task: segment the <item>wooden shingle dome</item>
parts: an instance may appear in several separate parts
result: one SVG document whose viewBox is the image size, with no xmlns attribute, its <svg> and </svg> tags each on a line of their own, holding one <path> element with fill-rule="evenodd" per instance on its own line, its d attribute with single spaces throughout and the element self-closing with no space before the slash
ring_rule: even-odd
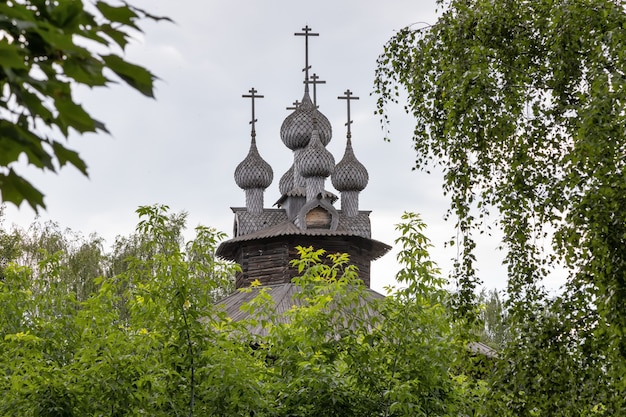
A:
<svg viewBox="0 0 626 417">
<path fill-rule="evenodd" d="M 328 119 L 318 110 L 316 105 L 312 101 L 307 89 L 304 94 L 302 101 L 290 115 L 283 121 L 280 132 L 281 138 L 284 144 L 292 151 L 305 148 L 309 143 L 315 120 L 316 119 L 321 142 L 325 147 L 330 142 L 332 135 L 332 128 Z"/>
<path fill-rule="evenodd" d="M 257 188 L 264 189 L 268 188 L 270 186 L 273 179 L 273 171 L 271 167 L 260 155 L 257 148 L 255 137 L 252 137 L 249 152 L 243 161 L 236 167 L 234 175 L 235 182 L 241 189 L 245 190 Z"/>
<path fill-rule="evenodd" d="M 334 171 L 335 163 L 333 155 L 325 148 L 320 139 L 319 130 L 315 127 L 311 134 L 311 140 L 305 149 L 297 155 L 295 163 L 299 168 L 301 175 L 305 178 L 317 177 L 326 178 Z"/>
<path fill-rule="evenodd" d="M 351 138 L 347 137 L 346 149 L 342 160 L 337 164 L 331 177 L 331 181 L 334 187 L 340 192 L 347 191 L 361 191 L 365 189 L 369 180 L 369 175 L 367 170 L 364 165 L 357 160 L 352 147 Z"/>
</svg>

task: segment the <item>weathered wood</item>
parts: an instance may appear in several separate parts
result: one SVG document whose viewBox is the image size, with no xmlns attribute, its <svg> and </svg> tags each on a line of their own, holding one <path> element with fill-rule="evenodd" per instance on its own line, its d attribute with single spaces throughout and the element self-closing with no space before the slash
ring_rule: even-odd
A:
<svg viewBox="0 0 626 417">
<path fill-rule="evenodd" d="M 329 212 L 320 207 L 318 207 L 309 211 L 306 215 L 306 222 L 307 228 L 324 229 L 330 229 L 331 222 L 332 218 Z"/>
<path fill-rule="evenodd" d="M 241 265 L 242 271 L 236 275 L 236 288 L 246 287 L 256 280 L 265 285 L 271 285 L 285 283 L 290 283 L 292 279 L 298 275 L 297 270 L 290 266 L 290 261 L 299 257 L 295 246 L 312 247 L 316 249 L 323 249 L 330 253 L 348 253 L 350 257 L 350 262 L 358 268 L 360 277 L 366 286 L 370 286 L 370 267 L 371 263 L 367 249 L 359 247 L 351 237 L 340 237 L 334 236 L 331 240 L 326 236 L 292 236 L 287 237 L 242 243 L 237 255 L 237 262 Z"/>
</svg>

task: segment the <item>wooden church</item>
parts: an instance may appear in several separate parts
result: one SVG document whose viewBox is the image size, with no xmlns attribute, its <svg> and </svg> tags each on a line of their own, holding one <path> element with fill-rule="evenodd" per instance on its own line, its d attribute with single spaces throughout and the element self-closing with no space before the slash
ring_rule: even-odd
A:
<svg viewBox="0 0 626 417">
<path fill-rule="evenodd" d="M 252 100 L 251 142 L 248 154 L 236 168 L 234 174 L 235 183 L 245 192 L 246 207 L 234 207 L 234 231 L 232 239 L 222 242 L 216 253 L 218 257 L 236 262 L 242 267 L 236 278 L 236 288 L 248 287 L 255 279 L 264 286 L 275 287 L 275 293 L 284 292 L 286 299 L 291 291 L 291 280 L 298 274 L 289 262 L 297 257 L 296 246 L 311 246 L 331 252 L 349 253 L 352 264 L 359 268 L 359 276 L 369 289 L 371 262 L 389 251 L 391 246 L 371 238 L 370 211 L 359 209 L 359 195 L 369 182 L 368 170 L 356 159 L 351 138 L 350 102 L 357 98 L 348 90 L 339 98 L 347 102 L 347 129 L 345 153 L 337 164 L 333 155 L 326 148 L 332 137 L 332 127 L 328 119 L 318 108 L 316 101 L 316 76 L 309 77 L 308 48 L 308 37 L 317 35 L 308 26 L 295 36 L 304 36 L 306 41 L 304 95 L 283 122 L 280 131 L 282 143 L 293 152 L 293 164 L 282 176 L 278 185 L 281 196 L 272 208 L 264 207 L 264 192 L 272 184 L 273 169 L 261 156 L 257 148 L 255 125 L 255 98 L 261 97 L 253 87 L 245 97 Z M 236 320 L 238 307 L 251 295 L 238 291 L 223 302 L 230 314 Z M 328 178 L 338 194 L 325 188 Z M 310 96 L 309 85 L 313 86 L 313 101 Z"/>
</svg>

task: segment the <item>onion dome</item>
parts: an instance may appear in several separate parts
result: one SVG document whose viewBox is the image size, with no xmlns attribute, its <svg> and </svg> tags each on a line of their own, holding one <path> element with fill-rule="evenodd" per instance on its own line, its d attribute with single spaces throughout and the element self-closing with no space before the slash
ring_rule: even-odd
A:
<svg viewBox="0 0 626 417">
<path fill-rule="evenodd" d="M 239 187 L 245 190 L 258 188 L 265 189 L 270 185 L 273 179 L 273 171 L 271 167 L 260 155 L 257 149 L 255 138 L 253 134 L 249 152 L 245 159 L 236 167 L 234 175 L 235 181 Z"/>
<path fill-rule="evenodd" d="M 348 136 L 346 148 L 343 158 L 336 166 L 331 178 L 331 181 L 336 190 L 341 192 L 346 191 L 362 191 L 367 185 L 369 180 L 369 176 L 365 166 L 358 161 L 354 154 L 350 138 Z"/>
<path fill-rule="evenodd" d="M 321 142 L 325 146 L 330 142 L 332 135 L 332 128 L 329 121 L 317 108 L 310 98 L 308 91 L 305 92 L 302 102 L 284 121 L 281 127 L 281 138 L 283 142 L 289 149 L 294 150 L 305 148 L 309 142 L 314 128 L 314 120 L 317 120 L 317 127 Z"/>
<path fill-rule="evenodd" d="M 333 155 L 325 148 L 321 141 L 318 129 L 315 127 L 311 135 L 311 139 L 306 148 L 299 153 L 295 162 L 297 164 L 302 177 L 307 178 L 316 177 L 327 178 L 334 170 L 335 163 Z"/>
<path fill-rule="evenodd" d="M 294 167 L 293 165 L 284 173 L 279 182 L 279 190 L 282 196 L 286 194 L 294 188 Z"/>
</svg>

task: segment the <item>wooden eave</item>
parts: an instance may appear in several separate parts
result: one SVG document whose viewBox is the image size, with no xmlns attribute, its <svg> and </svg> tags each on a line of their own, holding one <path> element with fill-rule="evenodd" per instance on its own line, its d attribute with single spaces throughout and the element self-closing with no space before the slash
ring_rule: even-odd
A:
<svg viewBox="0 0 626 417">
<path fill-rule="evenodd" d="M 221 243 L 218 247 L 215 255 L 228 260 L 235 261 L 238 248 L 254 241 L 272 240 L 278 237 L 301 237 L 303 236 L 324 238 L 329 237 L 344 237 L 356 241 L 357 245 L 369 252 L 371 260 L 377 259 L 387 253 L 392 247 L 379 241 L 364 236 L 358 235 L 351 231 L 342 230 L 338 229 L 334 231 L 323 229 L 300 229 L 290 221 L 285 222 L 245 235 L 239 236 Z"/>
</svg>

